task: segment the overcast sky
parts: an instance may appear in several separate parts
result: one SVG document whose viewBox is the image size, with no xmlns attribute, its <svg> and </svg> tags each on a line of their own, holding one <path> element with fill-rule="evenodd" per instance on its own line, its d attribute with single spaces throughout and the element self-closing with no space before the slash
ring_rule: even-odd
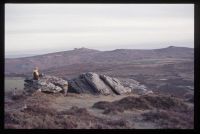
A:
<svg viewBox="0 0 200 134">
<path fill-rule="evenodd" d="M 5 4 L 5 54 L 7 55 L 11 54 L 42 53 L 60 51 L 70 50 L 74 48 L 86 47 L 87 48 L 102 50 L 125 49 L 150 49 L 166 47 L 170 45 L 190 47 L 194 47 L 194 4 Z"/>
</svg>

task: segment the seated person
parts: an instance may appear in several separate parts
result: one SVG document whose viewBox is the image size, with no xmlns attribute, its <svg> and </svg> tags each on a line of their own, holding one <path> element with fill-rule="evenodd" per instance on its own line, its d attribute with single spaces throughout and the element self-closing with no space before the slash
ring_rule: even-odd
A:
<svg viewBox="0 0 200 134">
<path fill-rule="evenodd" d="M 40 75 L 38 69 L 38 67 L 35 67 L 34 71 L 33 69 L 33 78 L 34 80 L 38 80 Z"/>
</svg>

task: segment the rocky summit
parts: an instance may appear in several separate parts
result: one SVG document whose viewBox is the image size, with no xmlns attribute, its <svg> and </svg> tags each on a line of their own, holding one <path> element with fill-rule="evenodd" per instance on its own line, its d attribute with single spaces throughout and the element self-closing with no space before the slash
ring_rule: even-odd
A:
<svg viewBox="0 0 200 134">
<path fill-rule="evenodd" d="M 86 93 L 96 95 L 100 94 L 105 95 L 110 95 L 114 94 L 118 95 L 125 94 L 133 93 L 140 94 L 151 93 L 151 91 L 147 90 L 145 86 L 144 85 L 140 85 L 139 82 L 131 83 L 122 83 L 119 79 L 115 78 L 105 75 L 98 74 L 93 72 L 86 72 L 88 73 L 84 73 L 73 79 L 68 80 L 68 81 L 58 77 L 46 75 L 42 76 L 39 80 L 33 80 L 32 78 L 28 78 L 24 80 L 25 82 L 25 90 L 29 92 L 33 92 L 37 90 L 44 92 L 53 93 L 63 92 L 63 93 L 67 94 L 67 92 L 82 93 Z"/>
</svg>

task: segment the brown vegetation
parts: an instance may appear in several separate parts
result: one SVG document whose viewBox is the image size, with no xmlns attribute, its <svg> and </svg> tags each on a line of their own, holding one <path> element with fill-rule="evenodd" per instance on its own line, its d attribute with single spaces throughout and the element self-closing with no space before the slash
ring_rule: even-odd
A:
<svg viewBox="0 0 200 134">
<path fill-rule="evenodd" d="M 138 121 L 142 124 L 148 124 L 150 128 L 179 128 L 183 129 L 188 128 L 193 128 L 193 114 L 194 116 L 192 103 L 187 103 L 180 99 L 168 96 L 156 95 L 147 95 L 135 96 L 137 95 L 130 96 L 111 102 L 104 101 L 100 101 L 90 105 L 80 108 L 73 104 L 79 103 L 84 100 L 91 99 L 95 96 L 83 96 L 72 94 L 68 94 L 68 96 L 64 97 L 63 94 L 47 94 L 40 92 L 36 92 L 29 96 L 21 95 L 25 97 L 23 99 L 19 98 L 15 99 L 10 102 L 6 100 L 5 107 L 5 128 L 8 129 L 75 129 L 115 129 L 138 128 Z M 67 97 L 71 97 L 69 99 L 73 99 L 76 103 L 72 103 L 73 105 L 72 107 L 60 109 L 58 105 L 62 105 L 62 103 L 57 103 L 60 101 L 54 101 L 59 98 L 64 99 L 63 102 L 67 104 L 63 106 L 71 105 L 71 104 Z M 89 110 L 95 110 L 95 108 L 102 109 L 103 111 L 101 115 L 95 114 Z M 24 108 L 23 107 L 25 103 L 28 107 Z M 52 106 L 53 103 L 55 103 L 57 107 Z M 142 128 L 149 127 L 144 125 Z M 92 109 L 90 106 L 93 104 Z"/>
<path fill-rule="evenodd" d="M 23 101 L 27 103 L 27 108 L 23 108 L 14 110 L 8 110 L 6 107 L 5 113 L 5 128 L 8 129 L 81 129 L 79 128 L 89 129 L 93 128 L 94 129 L 107 129 L 120 128 L 118 129 L 125 128 L 131 128 L 129 122 L 126 121 L 122 119 L 118 119 L 116 120 L 100 118 L 93 115 L 89 113 L 89 111 L 85 108 L 81 108 L 74 106 L 70 108 L 72 109 L 62 111 L 58 111 L 57 109 L 50 107 L 50 105 L 53 101 L 55 98 L 59 96 L 59 94 L 55 94 L 55 95 L 37 92 L 33 94 L 31 94 L 33 95 L 28 97 Z M 23 105 L 18 103 L 14 105 Z"/>
<path fill-rule="evenodd" d="M 168 96 L 146 95 L 142 95 L 144 96 L 136 97 L 134 96 L 126 97 L 120 100 L 112 102 L 106 102 L 104 101 L 95 103 L 93 106 L 94 108 L 103 109 L 104 109 L 103 115 L 104 114 L 110 114 L 108 115 L 121 113 L 127 110 L 130 111 L 135 112 L 135 110 L 141 110 L 144 112 L 140 114 L 143 119 L 144 122 L 151 122 L 155 124 L 156 124 L 157 128 L 171 128 L 169 129 L 177 128 L 181 129 L 185 128 L 189 128 L 189 129 L 193 128 L 194 120 L 194 115 L 193 106 L 191 105 L 186 104 L 183 100 Z"/>
<path fill-rule="evenodd" d="M 155 123 L 161 128 L 179 129 L 184 128 L 193 129 L 194 119 L 193 120 L 194 115 L 193 111 L 183 112 L 170 111 L 162 110 L 153 110 L 155 111 L 151 111 L 147 113 L 145 113 L 143 114 L 145 122 L 146 121 L 151 121 Z"/>
<path fill-rule="evenodd" d="M 72 107 L 70 110 L 58 112 L 57 113 L 55 109 L 44 108 L 38 107 L 30 107 L 23 111 L 14 112 L 10 112 L 6 111 L 5 114 L 5 128 L 9 128 L 16 129 L 14 128 L 43 129 L 70 129 L 81 128 L 88 129 L 92 128 L 95 129 L 99 128 L 103 129 L 122 128 L 130 128 L 130 126 L 128 122 L 124 120 L 120 119 L 121 120 L 114 120 L 102 119 L 94 116 L 90 114 L 89 113 L 85 108 Z"/>
<path fill-rule="evenodd" d="M 170 109 L 177 110 L 181 111 L 180 110 L 184 111 L 187 110 L 188 106 L 182 101 L 178 99 L 168 96 L 158 95 L 160 96 L 154 95 L 143 95 L 139 97 L 133 96 L 126 97 L 120 100 L 112 102 L 107 102 L 103 101 L 95 103 L 93 106 L 95 108 L 102 109 L 106 110 L 103 112 L 106 114 L 113 113 L 122 112 L 125 110 L 131 110 L 138 109 L 142 110 L 158 108 L 161 109 L 165 109 L 169 110 Z"/>
</svg>

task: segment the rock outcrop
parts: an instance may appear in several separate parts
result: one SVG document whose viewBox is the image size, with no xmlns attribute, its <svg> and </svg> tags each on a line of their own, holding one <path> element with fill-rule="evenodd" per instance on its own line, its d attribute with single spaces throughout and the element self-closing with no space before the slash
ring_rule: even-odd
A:
<svg viewBox="0 0 200 134">
<path fill-rule="evenodd" d="M 131 89 L 123 86 L 118 79 L 109 77 L 110 76 L 103 75 L 99 75 L 95 73 L 91 72 L 87 72 L 89 73 L 85 73 L 81 74 L 78 78 L 73 79 L 69 81 L 70 89 L 75 92 L 80 93 L 84 93 L 86 92 L 94 94 L 101 94 L 106 95 L 115 94 L 119 95 L 129 93 L 131 93 Z"/>
<path fill-rule="evenodd" d="M 67 81 L 57 77 L 53 76 L 46 75 L 42 77 L 38 80 L 29 79 L 25 79 L 25 90 L 30 92 L 38 90 L 44 92 L 54 93 L 63 92 L 64 92 L 66 96 L 67 92 L 82 93 L 86 93 L 96 95 L 102 94 L 103 95 L 111 95 L 115 94 L 117 95 L 133 93 L 138 93 L 143 94 L 147 93 L 146 87 L 142 85 L 139 84 L 139 82 L 128 84 L 128 85 L 123 83 L 119 80 L 116 78 L 111 77 L 104 75 L 100 75 L 92 72 L 88 72 L 80 75 L 76 78 Z M 135 91 L 139 90 L 138 91 L 138 92 Z"/>
<path fill-rule="evenodd" d="M 101 79 L 99 75 L 95 73 L 90 72 L 88 73 L 84 73 L 82 74 L 78 77 L 69 81 L 70 87 L 71 90 L 69 91 L 80 93 L 86 93 L 97 94 L 101 94 L 106 95 L 113 94 L 113 93 L 109 86 L 105 84 L 103 80 Z"/>
<path fill-rule="evenodd" d="M 68 82 L 60 78 L 53 76 L 46 75 L 42 77 L 38 80 L 34 80 L 31 78 L 29 78 L 25 79 L 24 89 L 29 92 L 33 92 L 37 90 L 44 92 L 54 93 L 63 92 L 67 93 L 68 87 Z"/>
<path fill-rule="evenodd" d="M 125 79 L 120 79 L 120 80 L 124 87 L 126 87 L 130 88 L 133 93 L 141 95 L 146 94 L 150 94 L 154 92 L 152 91 L 146 88 L 148 87 L 144 86 L 146 85 L 140 84 L 141 83 L 133 79 L 127 79 L 123 80 Z"/>
<path fill-rule="evenodd" d="M 88 83 L 95 91 L 95 92 L 100 93 L 105 95 L 109 95 L 111 93 L 110 88 L 104 83 L 105 82 L 101 80 L 99 75 L 95 73 L 89 72 L 91 73 L 88 73 L 82 74 L 82 77 L 85 78 L 85 79 Z"/>
<path fill-rule="evenodd" d="M 104 75 L 100 75 L 100 78 L 111 88 L 113 92 L 119 95 L 122 94 L 126 93 L 130 93 L 131 91 L 131 89 L 123 86 L 119 80 L 115 78 L 112 78 L 108 76 Z"/>
</svg>

